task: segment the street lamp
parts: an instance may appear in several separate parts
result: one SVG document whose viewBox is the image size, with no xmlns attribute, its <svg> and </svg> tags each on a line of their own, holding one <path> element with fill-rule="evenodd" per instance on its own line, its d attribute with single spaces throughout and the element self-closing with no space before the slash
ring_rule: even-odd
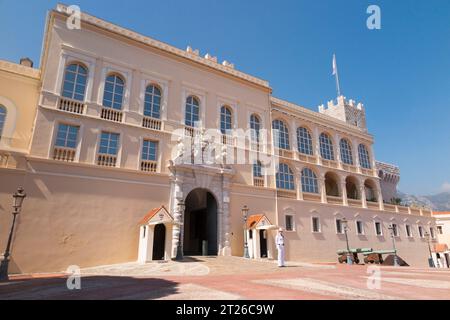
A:
<svg viewBox="0 0 450 320">
<path fill-rule="evenodd" d="M 394 254 L 394 267 L 398 267 L 400 266 L 398 261 L 398 257 L 396 247 L 395 238 L 396 228 L 393 224 L 390 224 L 388 228 L 390 231 L 393 244 Z"/>
<path fill-rule="evenodd" d="M 14 198 L 13 207 L 13 220 L 8 239 L 7 246 L 0 265 L 0 281 L 9 281 L 8 274 L 9 258 L 10 254 L 10 250 L 16 218 L 21 211 L 23 201 L 26 196 L 23 188 L 19 187 L 16 193 L 13 194 L 13 200 Z"/>
<path fill-rule="evenodd" d="M 179 238 L 177 247 L 177 251 L 175 260 L 180 261 L 183 259 L 183 254 L 181 244 L 182 239 L 181 238 L 182 231 L 181 229 L 183 224 L 182 224 L 181 220 L 183 213 L 185 209 L 185 204 L 183 200 L 180 200 L 178 203 L 178 212 L 180 221 L 179 222 Z"/>
<path fill-rule="evenodd" d="M 429 260 L 429 265 L 432 269 L 433 268 L 435 267 L 433 259 L 432 254 L 430 243 L 431 238 L 429 233 L 426 231 L 424 235 L 427 241 L 429 252 L 430 257 Z"/>
<path fill-rule="evenodd" d="M 242 211 L 242 213 L 244 221 L 244 258 L 250 259 L 248 258 L 250 258 L 248 250 L 247 235 L 247 221 L 249 209 L 248 208 L 245 204 L 244 206 L 241 211 Z"/>
<path fill-rule="evenodd" d="M 344 231 L 345 235 L 347 250 L 347 263 L 348 265 L 352 265 L 353 263 L 353 259 L 352 254 L 350 251 L 349 243 L 348 238 L 347 232 L 348 230 L 348 222 L 346 218 L 344 217 L 341 221 Z"/>
</svg>

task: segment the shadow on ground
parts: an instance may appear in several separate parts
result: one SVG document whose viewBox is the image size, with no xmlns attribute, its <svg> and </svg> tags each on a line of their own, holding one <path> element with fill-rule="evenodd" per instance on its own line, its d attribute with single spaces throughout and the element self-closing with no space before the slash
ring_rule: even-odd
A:
<svg viewBox="0 0 450 320">
<path fill-rule="evenodd" d="M 59 278 L 43 279 L 14 280 L 7 283 L 0 283 L 0 300 L 89 300 L 108 299 L 119 300 L 123 299 L 144 300 L 150 300 L 163 298 L 178 293 L 177 282 L 162 279 L 148 278 L 147 279 L 128 277 L 100 276 L 89 276 L 81 278 L 81 290 L 69 290 L 67 287 L 67 278 L 63 277 Z"/>
</svg>

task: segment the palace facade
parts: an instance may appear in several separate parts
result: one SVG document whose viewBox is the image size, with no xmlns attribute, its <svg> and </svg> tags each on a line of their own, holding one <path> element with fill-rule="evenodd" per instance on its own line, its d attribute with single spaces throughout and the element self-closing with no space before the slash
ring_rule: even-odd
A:
<svg viewBox="0 0 450 320">
<path fill-rule="evenodd" d="M 373 149 L 374 139 L 367 130 L 364 106 L 342 96 L 321 106 L 317 112 L 274 97 L 269 82 L 238 71 L 231 62 L 220 63 L 211 55 L 200 56 L 197 49 L 182 50 L 86 14 L 81 13 L 81 30 L 67 28 L 68 8 L 60 4 L 47 17 L 40 69 L 0 62 L 0 120 L 1 130 L 0 203 L 0 248 L 4 248 L 11 219 L 10 208 L 11 196 L 20 184 L 27 194 L 14 239 L 11 267 L 14 272 L 62 271 L 72 264 L 82 267 L 134 261 L 144 262 L 173 258 L 180 252 L 186 255 L 243 255 L 245 238 L 252 258 L 277 258 L 274 243 L 275 229 L 285 228 L 287 259 L 309 262 L 337 262 L 337 250 L 346 249 L 344 217 L 348 224 L 347 232 L 350 248 L 392 249 L 391 232 L 395 240 L 398 255 L 410 265 L 427 266 L 428 242 L 424 235 L 426 230 L 434 235 L 435 222 L 430 211 L 392 204 L 400 174 L 398 167 L 376 161 Z M 218 131 L 216 139 L 204 136 L 209 128 Z M 243 214 L 245 205 L 249 209 L 245 224 Z"/>
</svg>

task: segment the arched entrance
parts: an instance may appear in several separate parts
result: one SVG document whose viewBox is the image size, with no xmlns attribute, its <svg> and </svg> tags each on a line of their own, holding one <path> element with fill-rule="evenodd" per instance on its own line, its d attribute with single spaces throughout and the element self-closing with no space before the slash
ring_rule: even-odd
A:
<svg viewBox="0 0 450 320">
<path fill-rule="evenodd" d="M 212 193 L 205 189 L 195 189 L 188 194 L 185 202 L 186 206 L 184 216 L 184 228 L 183 247 L 184 255 L 218 255 L 218 241 L 217 237 L 218 231 L 217 211 L 218 207 L 217 202 Z"/>
<path fill-rule="evenodd" d="M 166 227 L 162 224 L 156 224 L 154 230 L 154 234 L 152 260 L 164 260 L 165 258 L 165 245 L 166 231 Z"/>
</svg>

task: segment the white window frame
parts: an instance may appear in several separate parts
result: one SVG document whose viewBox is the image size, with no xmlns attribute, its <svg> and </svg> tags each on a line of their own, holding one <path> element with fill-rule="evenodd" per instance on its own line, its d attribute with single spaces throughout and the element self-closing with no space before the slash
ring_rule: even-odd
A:
<svg viewBox="0 0 450 320">
<path fill-rule="evenodd" d="M 357 235 L 362 236 L 360 235 L 365 235 L 365 231 L 364 224 L 362 220 L 357 220 L 359 219 L 355 220 L 355 230 Z M 362 223 L 361 224 L 361 231 L 363 232 L 359 233 L 358 230 L 358 222 Z"/>
<path fill-rule="evenodd" d="M 122 77 L 125 83 L 124 93 L 123 98 L 121 111 L 126 112 L 130 111 L 130 103 L 132 83 L 133 78 L 132 75 L 132 70 L 127 68 L 122 67 L 108 62 L 104 62 L 104 64 L 101 75 L 101 80 L 98 91 L 97 100 L 97 104 L 103 108 L 103 103 L 105 83 L 108 76 L 112 74 L 116 74 Z"/>
<path fill-rule="evenodd" d="M 50 143 L 48 147 L 47 154 L 48 159 L 53 159 L 53 150 L 55 146 L 58 130 L 60 124 L 64 124 L 74 126 L 78 126 L 79 128 L 77 140 L 77 144 L 75 150 L 75 157 L 73 162 L 79 162 L 83 137 L 84 127 L 83 122 L 75 118 L 67 119 L 58 117 L 54 119 L 52 128 L 50 133 L 51 137 Z"/>
<path fill-rule="evenodd" d="M 342 218 L 338 217 L 336 217 L 335 220 L 335 228 L 336 234 L 341 235 L 341 234 L 345 234 L 344 229 L 342 222 Z M 338 229 L 337 222 L 340 221 L 341 228 L 341 232 L 338 231 Z"/>
<path fill-rule="evenodd" d="M 320 218 L 319 216 L 312 216 L 311 219 L 311 229 L 312 233 L 322 233 L 322 229 L 321 225 Z M 314 219 L 317 219 L 318 223 L 318 231 L 314 231 Z"/>
<path fill-rule="evenodd" d="M 382 237 L 383 235 L 383 225 L 381 221 L 374 221 L 374 227 L 375 235 L 378 237 Z M 377 222 L 380 226 L 380 234 L 378 234 L 377 229 Z"/>
<path fill-rule="evenodd" d="M 409 238 L 413 238 L 413 233 L 411 225 L 407 223 L 406 225 L 405 223 L 405 233 L 408 239 Z M 409 228 L 409 233 L 408 230 L 408 226 Z"/>
<path fill-rule="evenodd" d="M 425 231 L 423 225 L 419 224 L 418 223 L 417 227 L 419 238 L 424 239 L 425 237 Z M 422 230 L 422 232 L 419 231 Z"/>
<path fill-rule="evenodd" d="M 189 96 L 194 96 L 198 98 L 199 102 L 199 127 L 196 129 L 201 129 L 206 128 L 205 120 L 206 118 L 207 93 L 206 90 L 197 86 L 183 82 L 182 83 L 181 106 L 182 106 L 180 124 L 185 128 L 186 105 L 186 101 Z"/>
<path fill-rule="evenodd" d="M 140 115 L 144 116 L 145 96 L 146 88 L 150 85 L 155 85 L 161 89 L 162 98 L 161 96 L 160 115 L 161 116 L 160 120 L 165 121 L 167 120 L 168 105 L 169 99 L 169 81 L 149 75 L 145 73 L 141 73 L 141 81 L 139 99 L 139 111 L 138 111 Z"/>
<path fill-rule="evenodd" d="M 157 143 L 157 168 L 156 173 L 160 173 L 161 171 L 161 165 L 162 158 L 161 153 L 162 155 L 161 148 L 161 141 L 155 137 L 144 135 L 139 138 L 139 145 L 138 158 L 137 165 L 136 169 L 139 171 L 142 169 L 140 169 L 142 158 L 142 152 L 144 140 L 148 140 Z"/>
<path fill-rule="evenodd" d="M 285 218 L 284 222 L 285 226 L 285 231 L 288 232 L 295 232 L 296 230 L 295 216 L 292 214 L 285 214 Z M 287 217 L 290 217 L 291 218 L 292 230 L 288 230 L 287 227 Z"/>
<path fill-rule="evenodd" d="M 95 151 L 93 159 L 93 164 L 97 166 L 97 158 L 98 158 L 102 132 L 107 132 L 119 134 L 119 146 L 116 157 L 117 157 L 116 164 L 117 165 L 113 168 L 121 168 L 121 162 L 123 147 L 123 132 L 120 130 L 116 130 L 118 129 L 113 127 L 107 126 L 103 126 L 105 127 L 98 127 L 97 138 L 95 147 Z"/>
</svg>

